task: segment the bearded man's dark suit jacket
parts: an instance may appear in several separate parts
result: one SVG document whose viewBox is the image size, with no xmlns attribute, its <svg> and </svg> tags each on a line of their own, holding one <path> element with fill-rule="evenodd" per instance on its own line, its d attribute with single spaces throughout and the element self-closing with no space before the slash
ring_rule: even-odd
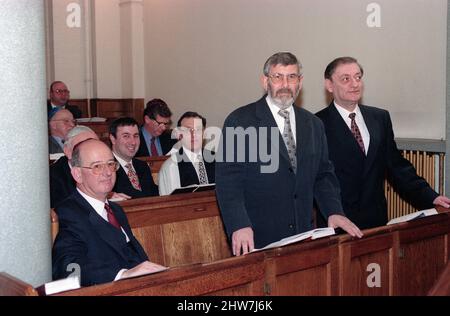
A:
<svg viewBox="0 0 450 316">
<path fill-rule="evenodd" d="M 223 221 L 228 235 L 243 227 L 253 227 L 255 247 L 260 248 L 267 244 L 295 234 L 313 229 L 313 199 L 316 199 L 326 217 L 333 214 L 343 214 L 340 200 L 339 185 L 331 163 L 328 158 L 328 148 L 323 125 L 319 119 L 308 111 L 294 106 L 296 125 L 296 139 L 297 173 L 293 172 L 285 145 L 274 118 L 264 96 L 259 101 L 237 109 L 228 116 L 224 124 L 220 146 L 216 158 L 216 192 Z M 223 146 L 229 140 L 225 132 L 228 127 L 256 128 L 258 140 L 252 139 L 252 145 L 264 143 L 271 148 L 279 162 L 278 168 L 273 173 L 261 173 L 261 166 L 267 165 L 258 153 L 256 161 L 251 163 L 247 157 L 245 162 L 237 162 L 237 139 L 241 140 L 245 137 L 234 137 L 234 149 L 234 153 L 227 153 L 234 158 L 234 162 L 220 162 L 221 158 L 226 157 L 227 151 Z M 248 136 L 246 140 L 245 151 L 248 158 L 249 147 Z M 275 131 L 272 137 L 270 127 Z"/>
<path fill-rule="evenodd" d="M 81 118 L 82 114 L 81 110 L 75 105 L 72 105 L 66 104 L 64 108 L 70 111 L 72 114 L 74 118 L 74 119 Z M 50 101 L 48 101 L 47 104 L 47 108 L 48 114 L 52 108 Z"/>
<path fill-rule="evenodd" d="M 395 143 L 391 120 L 388 111 L 370 106 L 359 105 L 361 112 L 370 135 L 369 149 L 366 157 L 360 149 L 355 138 L 332 102 L 329 106 L 316 114 L 323 122 L 327 136 L 330 158 L 334 163 L 335 171 L 340 183 L 342 201 L 345 215 L 361 229 L 385 225 L 388 221 L 386 200 L 383 185 L 386 173 L 396 190 L 405 198 L 417 208 L 421 209 L 433 207 L 433 201 L 438 195 L 427 183 L 423 178 L 419 177 L 410 162 L 402 157 Z"/>
<path fill-rule="evenodd" d="M 142 190 L 140 191 L 135 189 L 132 185 L 127 175 L 127 172 L 120 166 L 117 172 L 116 182 L 112 192 L 120 193 L 124 193 L 134 198 L 146 197 L 151 196 L 158 196 L 159 194 L 157 185 L 154 183 L 150 168 L 147 163 L 138 159 L 133 158 L 132 163 L 138 177 L 140 185 Z"/>
<path fill-rule="evenodd" d="M 65 156 L 63 156 L 60 158 L 50 166 L 50 197 L 51 207 L 53 208 L 57 207 L 60 203 L 74 192 L 76 188 L 75 182 L 71 174 L 71 171 L 68 162 L 68 158 Z"/>
<path fill-rule="evenodd" d="M 162 151 L 163 151 L 163 155 L 165 155 L 171 150 L 173 146 L 177 141 L 176 139 L 172 139 L 171 136 L 171 132 L 166 131 L 158 137 L 158 138 L 160 142 Z M 140 157 L 151 156 L 143 135 L 141 129 L 140 131 L 140 145 L 138 150 L 135 156 Z"/>
<path fill-rule="evenodd" d="M 124 233 L 104 220 L 79 193 L 76 191 L 56 209 L 59 221 L 59 231 L 53 246 L 52 257 L 52 272 L 54 280 L 67 277 L 73 272 L 68 265 L 74 263 L 79 265 L 81 274 L 80 282 L 82 286 L 86 286 L 113 281 L 120 269 L 130 269 L 148 259 L 146 253 L 133 235 L 126 216 L 121 207 L 113 202 L 109 202 L 113 212 L 119 223 L 131 241 L 127 243 Z"/>
</svg>

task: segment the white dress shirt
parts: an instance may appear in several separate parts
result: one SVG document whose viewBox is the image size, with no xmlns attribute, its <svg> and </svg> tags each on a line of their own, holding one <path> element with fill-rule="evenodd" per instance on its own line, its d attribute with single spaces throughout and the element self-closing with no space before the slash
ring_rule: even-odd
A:
<svg viewBox="0 0 450 316">
<path fill-rule="evenodd" d="M 176 189 L 181 188 L 180 178 L 178 164 L 178 157 L 177 153 L 173 153 L 163 164 L 160 169 L 158 176 L 158 183 L 159 193 L 161 196 L 166 195 L 170 195 L 170 193 Z M 198 155 L 202 156 L 202 151 L 195 153 L 191 151 L 183 146 L 183 152 L 188 158 L 193 165 L 198 177 L 199 175 L 198 166 L 197 162 L 199 162 Z"/>
<path fill-rule="evenodd" d="M 347 125 L 350 130 L 351 130 L 351 119 L 349 118 L 349 114 L 354 113 L 356 114 L 355 119 L 356 124 L 357 124 L 361 134 L 364 144 L 365 150 L 365 154 L 367 155 L 369 147 L 370 141 L 370 135 L 359 107 L 358 105 L 356 106 L 354 111 L 353 112 L 347 111 L 344 107 L 340 106 L 334 102 L 334 105 L 341 116 Z"/>
<path fill-rule="evenodd" d="M 280 133 L 283 134 L 284 132 L 285 119 L 280 115 L 278 113 L 280 109 L 278 106 L 273 103 L 269 97 L 270 96 L 266 96 L 266 101 L 279 129 Z M 295 142 L 297 143 L 296 136 L 296 122 L 294 109 L 292 105 L 285 109 L 289 112 L 289 117 L 291 125 L 291 128 Z"/>
</svg>

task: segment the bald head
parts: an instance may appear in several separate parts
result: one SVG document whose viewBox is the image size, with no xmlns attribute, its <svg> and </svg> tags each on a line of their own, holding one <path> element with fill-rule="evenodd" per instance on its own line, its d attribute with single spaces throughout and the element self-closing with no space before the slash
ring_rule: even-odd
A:
<svg viewBox="0 0 450 316">
<path fill-rule="evenodd" d="M 79 189 L 86 194 L 94 198 L 103 202 L 105 201 L 107 196 L 112 190 L 114 186 L 116 178 L 116 164 L 112 152 L 106 144 L 98 140 L 93 139 L 89 139 L 80 143 L 74 148 L 71 163 L 72 168 L 71 171 L 73 177 L 76 182 Z"/>
</svg>

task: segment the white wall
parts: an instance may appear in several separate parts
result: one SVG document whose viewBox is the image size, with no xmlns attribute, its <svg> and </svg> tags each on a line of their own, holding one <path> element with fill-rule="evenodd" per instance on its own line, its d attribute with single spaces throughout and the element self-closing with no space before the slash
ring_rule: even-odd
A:
<svg viewBox="0 0 450 316">
<path fill-rule="evenodd" d="M 445 136 L 445 92 L 447 0 L 376 0 L 381 7 L 381 28 L 369 28 L 365 22 L 369 14 L 366 10 L 368 4 L 375 1 L 351 0 L 330 1 L 318 0 L 144 0 L 146 75 L 146 100 L 156 97 L 164 98 L 174 111 L 176 118 L 186 110 L 198 110 L 207 117 L 209 125 L 221 125 L 226 115 L 238 106 L 252 102 L 262 95 L 259 80 L 263 63 L 273 53 L 279 51 L 290 51 L 297 55 L 304 65 L 305 82 L 302 97 L 304 107 L 314 113 L 327 105 L 323 86 L 323 71 L 327 63 L 337 56 L 348 55 L 356 57 L 364 67 L 366 87 L 364 103 L 385 108 L 391 112 L 397 137 L 431 138 L 439 139 Z"/>
</svg>

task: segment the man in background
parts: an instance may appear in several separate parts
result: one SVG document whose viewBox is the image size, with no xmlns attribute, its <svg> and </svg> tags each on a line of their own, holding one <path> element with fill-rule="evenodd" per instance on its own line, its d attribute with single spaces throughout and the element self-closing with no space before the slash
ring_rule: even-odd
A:
<svg viewBox="0 0 450 316">
<path fill-rule="evenodd" d="M 136 156 L 138 157 L 147 156 L 151 156 L 153 157 L 166 155 L 171 149 L 176 142 L 176 140 L 171 138 L 171 134 L 169 130 L 171 125 L 171 119 L 172 113 L 166 103 L 160 99 L 153 99 L 147 103 L 144 113 L 144 123 L 140 131 L 140 146 Z"/>
<path fill-rule="evenodd" d="M 66 140 L 67 134 L 76 124 L 76 123 L 71 112 L 65 109 L 61 109 L 55 108 L 50 111 L 49 116 L 49 130 L 50 134 L 49 139 L 49 154 L 63 153 L 63 145 Z"/>
<path fill-rule="evenodd" d="M 152 196 L 158 196 L 158 189 L 153 180 L 150 168 L 146 162 L 134 158 L 139 147 L 140 141 L 138 124 L 135 119 L 128 117 L 124 117 L 113 121 L 110 126 L 109 135 L 112 146 L 113 155 L 119 163 L 120 167 L 117 171 L 117 179 L 113 191 L 123 193 L 133 198 Z"/>
<path fill-rule="evenodd" d="M 49 94 L 49 101 L 47 105 L 47 109 L 48 113 L 55 108 L 66 109 L 70 111 L 75 119 L 80 118 L 82 115 L 81 110 L 77 106 L 73 105 L 69 105 L 70 92 L 64 82 L 60 81 L 55 81 L 50 85 Z"/>
<path fill-rule="evenodd" d="M 214 161 L 204 160 L 203 149 L 203 137 L 206 126 L 206 119 L 196 112 L 186 112 L 180 118 L 177 125 L 176 133 L 181 143 L 182 147 L 163 163 L 158 176 L 160 195 L 168 195 L 174 190 L 178 188 L 188 186 L 194 184 L 210 184 L 215 183 L 215 166 Z M 207 156 L 209 158 L 214 155 L 210 151 Z"/>
</svg>

